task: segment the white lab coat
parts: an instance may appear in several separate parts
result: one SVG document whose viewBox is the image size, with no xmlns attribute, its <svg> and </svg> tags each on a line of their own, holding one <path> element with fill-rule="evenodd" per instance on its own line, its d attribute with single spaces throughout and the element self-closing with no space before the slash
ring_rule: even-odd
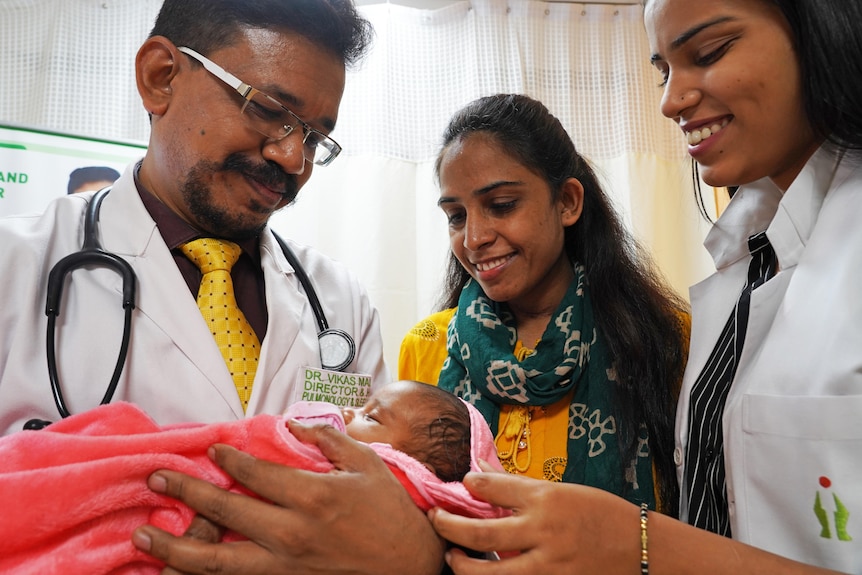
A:
<svg viewBox="0 0 862 575">
<path fill-rule="evenodd" d="M 133 314 L 130 350 L 114 399 L 137 403 L 161 425 L 186 421 L 211 422 L 243 418 L 243 411 L 233 383 L 212 336 L 167 247 L 142 202 L 133 182 L 133 165 L 129 167 L 102 203 L 99 234 L 103 248 L 128 260 L 137 275 L 137 306 Z M 48 272 L 59 259 L 82 248 L 83 218 L 90 194 L 78 194 L 57 199 L 40 215 L 11 217 L 0 221 L 0 434 L 18 431 L 29 418 L 56 420 L 59 416 L 52 397 L 46 361 L 46 317 L 44 313 Z M 61 385 L 68 408 L 73 414 L 98 405 L 114 369 L 122 331 L 121 277 L 113 271 L 99 268 L 72 272 L 67 279 L 57 324 L 57 353 Z M 297 377 L 302 366 L 320 367 L 316 321 L 305 293 L 269 229 L 261 236 L 261 255 L 269 320 L 247 414 L 279 413 L 299 398 L 302 386 Z M 373 387 L 388 380 L 378 315 L 356 278 L 342 265 L 308 248 L 290 243 L 316 289 L 330 326 L 349 332 L 356 341 L 356 357 L 346 372 L 371 375 Z"/>
<path fill-rule="evenodd" d="M 677 413 L 676 461 L 681 485 L 685 475 L 683 458 L 687 446 L 689 394 L 744 284 L 749 260 L 746 238 L 765 229 L 779 259 L 779 274 L 753 292 L 746 341 L 724 412 L 723 425 L 730 520 L 734 538 L 796 560 L 857 574 L 862 573 L 862 166 L 859 161 L 837 155 L 823 147 L 810 160 L 784 195 L 767 179 L 741 188 L 704 242 L 715 259 L 717 273 L 691 289 L 693 316 L 691 351 Z M 840 540 L 837 529 L 843 522 L 852 541 Z M 683 489 L 682 514 L 687 517 L 686 485 Z M 847 522 L 840 520 L 842 507 L 850 513 Z M 823 523 L 814 510 L 819 497 Z"/>
</svg>

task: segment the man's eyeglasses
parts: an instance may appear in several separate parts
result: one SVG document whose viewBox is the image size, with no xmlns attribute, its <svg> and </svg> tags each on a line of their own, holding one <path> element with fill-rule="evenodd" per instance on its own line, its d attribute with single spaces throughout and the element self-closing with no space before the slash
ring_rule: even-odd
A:
<svg viewBox="0 0 862 575">
<path fill-rule="evenodd" d="M 291 134 L 299 125 L 303 129 L 304 158 L 322 167 L 332 162 L 342 150 L 341 146 L 328 136 L 306 124 L 294 113 L 272 97 L 242 81 L 207 58 L 188 47 L 178 47 L 178 50 L 198 61 L 209 72 L 235 90 L 245 101 L 241 109 L 241 114 L 256 131 L 273 140 L 278 141 Z"/>
</svg>

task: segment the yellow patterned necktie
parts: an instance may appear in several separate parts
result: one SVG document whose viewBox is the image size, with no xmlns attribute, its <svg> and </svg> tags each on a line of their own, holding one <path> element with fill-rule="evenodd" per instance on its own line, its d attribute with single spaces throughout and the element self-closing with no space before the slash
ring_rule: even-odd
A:
<svg viewBox="0 0 862 575">
<path fill-rule="evenodd" d="M 260 341 L 238 306 L 230 273 L 241 252 L 241 248 L 233 242 L 208 238 L 201 238 L 179 246 L 182 251 L 203 273 L 197 297 L 198 306 L 212 333 L 230 372 L 245 413 L 251 393 L 260 351 Z"/>
</svg>

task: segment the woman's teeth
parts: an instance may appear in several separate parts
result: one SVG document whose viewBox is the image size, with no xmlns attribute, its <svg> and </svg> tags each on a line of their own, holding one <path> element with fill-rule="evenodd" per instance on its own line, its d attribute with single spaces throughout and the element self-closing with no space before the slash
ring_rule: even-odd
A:
<svg viewBox="0 0 862 575">
<path fill-rule="evenodd" d="M 694 130 L 686 133 L 687 141 L 688 145 L 696 145 L 720 131 L 728 125 L 728 120 L 724 119 L 720 124 L 718 123 L 712 125 L 698 130 Z"/>
<path fill-rule="evenodd" d="M 482 272 L 490 270 L 503 264 L 507 259 L 506 257 L 502 257 L 488 262 L 484 262 L 475 264 L 476 269 Z"/>
</svg>

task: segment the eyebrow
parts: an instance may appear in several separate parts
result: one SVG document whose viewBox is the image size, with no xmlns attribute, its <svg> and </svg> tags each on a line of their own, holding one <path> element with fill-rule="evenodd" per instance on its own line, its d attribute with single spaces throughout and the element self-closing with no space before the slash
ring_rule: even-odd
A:
<svg viewBox="0 0 862 575">
<path fill-rule="evenodd" d="M 706 29 L 716 25 L 735 20 L 735 18 L 728 16 L 722 16 L 695 26 L 684 32 L 671 42 L 671 51 L 676 50 L 697 35 Z M 653 63 L 664 59 L 658 53 L 651 55 L 650 62 Z"/>
<path fill-rule="evenodd" d="M 514 181 L 503 180 L 499 181 L 496 181 L 489 184 L 472 192 L 472 196 L 482 196 L 500 187 L 512 185 L 522 185 L 525 183 L 521 181 Z M 454 198 L 446 197 L 441 197 L 436 204 L 440 206 L 447 203 L 453 203 L 457 201 Z"/>
</svg>

